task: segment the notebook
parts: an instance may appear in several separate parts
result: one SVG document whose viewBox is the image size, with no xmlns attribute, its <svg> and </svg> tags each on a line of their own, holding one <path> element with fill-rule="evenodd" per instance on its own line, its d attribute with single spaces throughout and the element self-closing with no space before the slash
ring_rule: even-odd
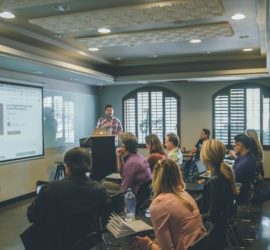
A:
<svg viewBox="0 0 270 250">
<path fill-rule="evenodd" d="M 113 234 L 115 238 L 120 238 L 138 233 L 146 231 L 152 231 L 153 229 L 153 227 L 145 223 L 144 221 L 140 220 L 136 220 L 131 222 L 127 222 L 118 215 L 114 213 L 112 213 L 110 217 L 109 221 L 106 227 L 108 231 L 109 231 Z"/>
</svg>

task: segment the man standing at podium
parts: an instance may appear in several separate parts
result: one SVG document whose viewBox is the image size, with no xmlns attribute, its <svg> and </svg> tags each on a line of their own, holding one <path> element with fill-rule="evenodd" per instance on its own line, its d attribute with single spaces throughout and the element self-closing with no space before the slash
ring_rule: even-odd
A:
<svg viewBox="0 0 270 250">
<path fill-rule="evenodd" d="M 99 128 L 106 128 L 109 132 L 110 130 L 111 134 L 115 136 L 115 144 L 117 147 L 118 143 L 118 136 L 122 134 L 123 131 L 121 122 L 120 121 L 120 120 L 113 116 L 114 112 L 112 105 L 108 104 L 109 105 L 106 105 L 104 109 L 105 113 L 105 116 L 99 119 L 96 127 Z"/>
</svg>

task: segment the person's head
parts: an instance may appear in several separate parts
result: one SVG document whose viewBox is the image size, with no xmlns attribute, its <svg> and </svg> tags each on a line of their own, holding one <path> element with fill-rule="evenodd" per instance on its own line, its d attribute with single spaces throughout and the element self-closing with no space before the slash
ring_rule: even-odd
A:
<svg viewBox="0 0 270 250">
<path fill-rule="evenodd" d="M 106 116 L 109 117 L 113 117 L 114 111 L 113 107 L 111 107 L 113 106 L 109 104 L 105 106 L 104 111 Z"/>
<path fill-rule="evenodd" d="M 135 135 L 129 132 L 125 133 L 124 133 L 119 137 L 121 138 L 122 146 L 128 153 L 137 153 L 138 144 L 137 139 Z"/>
<path fill-rule="evenodd" d="M 213 140 L 208 140 L 204 142 L 201 148 L 200 155 L 200 160 L 206 165 L 210 166 L 214 168 L 217 167 L 218 169 L 220 165 L 223 161 L 225 156 L 226 150 L 226 148 L 224 144 L 218 140 L 212 139 Z"/>
<path fill-rule="evenodd" d="M 249 137 L 253 139 L 256 145 L 256 149 L 255 153 L 260 161 L 264 160 L 263 159 L 263 150 L 262 146 L 260 142 L 260 140 L 256 131 L 257 130 L 251 129 L 247 129 L 245 132 Z"/>
<path fill-rule="evenodd" d="M 155 193 L 155 197 L 161 193 L 175 193 L 185 189 L 185 184 L 182 177 L 179 167 L 173 160 L 167 159 L 165 160 L 161 160 L 157 162 L 153 171 L 152 178 L 152 185 Z"/>
<path fill-rule="evenodd" d="M 148 149 L 150 154 L 153 153 L 159 153 L 164 154 L 164 151 L 161 143 L 157 135 L 153 134 L 149 134 L 149 135 L 145 137 L 146 146 Z"/>
<path fill-rule="evenodd" d="M 67 176 L 83 176 L 89 170 L 91 163 L 91 158 L 88 150 L 85 149 L 80 147 L 75 147 L 66 152 L 65 156 L 64 157 L 64 162 L 66 166 L 66 172 Z"/>
<path fill-rule="evenodd" d="M 235 177 L 234 173 L 231 167 L 227 165 L 224 161 L 225 154 L 226 152 L 226 148 L 224 144 L 220 141 L 213 139 L 209 140 L 206 140 L 203 144 L 201 148 L 200 156 L 200 160 L 206 165 L 207 165 L 211 172 L 220 171 L 223 176 L 229 180 L 231 185 L 232 191 L 235 195 L 238 192 L 236 184 Z"/>
<path fill-rule="evenodd" d="M 210 135 L 210 130 L 205 128 L 203 128 L 200 134 L 200 139 L 204 140 L 209 139 Z"/>
<path fill-rule="evenodd" d="M 159 194 L 164 193 L 171 193 L 176 195 L 179 199 L 188 209 L 193 210 L 192 204 L 184 198 L 181 194 L 185 189 L 186 186 L 183 180 L 183 178 L 180 170 L 178 165 L 173 160 L 167 159 L 165 160 L 159 160 L 156 164 L 153 171 L 152 176 L 152 185 L 154 193 L 154 197 L 157 197 Z"/>
<path fill-rule="evenodd" d="M 255 139 L 255 141 L 259 141 L 258 135 L 256 131 L 257 130 L 251 129 L 247 129 L 245 132 L 245 134 Z"/>
<path fill-rule="evenodd" d="M 234 137 L 235 142 L 233 146 L 235 152 L 241 154 L 243 154 L 252 149 L 253 143 L 253 142 L 249 136 L 245 134 L 239 134 Z"/>
<path fill-rule="evenodd" d="M 166 135 L 165 142 L 166 149 L 169 151 L 179 146 L 179 138 L 177 134 L 173 133 L 170 133 Z"/>
</svg>

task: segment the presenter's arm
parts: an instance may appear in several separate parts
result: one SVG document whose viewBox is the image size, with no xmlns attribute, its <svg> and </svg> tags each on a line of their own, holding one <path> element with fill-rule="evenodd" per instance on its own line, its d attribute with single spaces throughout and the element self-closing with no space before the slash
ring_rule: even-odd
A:
<svg viewBox="0 0 270 250">
<path fill-rule="evenodd" d="M 101 128 L 101 122 L 102 118 L 100 118 L 97 123 L 96 128 Z"/>
</svg>

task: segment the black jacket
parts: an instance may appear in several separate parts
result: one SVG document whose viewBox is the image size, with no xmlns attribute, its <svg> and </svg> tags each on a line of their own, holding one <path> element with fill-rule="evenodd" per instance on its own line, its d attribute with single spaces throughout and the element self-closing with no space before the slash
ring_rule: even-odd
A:
<svg viewBox="0 0 270 250">
<path fill-rule="evenodd" d="M 209 238 L 209 244 L 208 249 L 223 249 L 225 244 L 226 222 L 227 218 L 226 217 L 226 209 L 233 204 L 235 198 L 229 180 L 225 176 L 221 174 L 219 169 L 213 173 L 211 177 L 206 184 L 203 191 L 203 204 L 202 211 L 203 219 L 211 221 L 214 225 L 214 228 Z"/>
<path fill-rule="evenodd" d="M 90 180 L 84 176 L 79 177 L 71 177 L 58 181 L 52 182 L 42 188 L 39 194 L 32 204 L 28 209 L 28 218 L 30 222 L 35 223 L 21 236 L 27 250 L 67 250 L 78 240 L 88 233 L 95 231 L 100 231 L 99 218 L 105 213 L 107 205 L 110 200 L 105 188 L 98 182 Z"/>
</svg>

